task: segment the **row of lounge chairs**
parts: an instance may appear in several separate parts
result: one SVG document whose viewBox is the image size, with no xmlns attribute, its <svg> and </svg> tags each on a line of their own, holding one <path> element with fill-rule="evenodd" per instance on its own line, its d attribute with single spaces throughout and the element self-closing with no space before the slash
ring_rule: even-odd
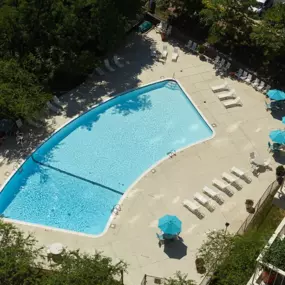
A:
<svg viewBox="0 0 285 285">
<path fill-rule="evenodd" d="M 266 93 L 271 89 L 271 86 L 269 85 L 266 86 L 265 82 L 256 77 L 253 81 L 253 75 L 244 70 L 240 68 L 236 74 L 237 78 L 242 81 L 243 81 L 249 85 L 250 85 L 259 92 Z"/>
<path fill-rule="evenodd" d="M 235 89 L 230 89 L 230 88 L 227 82 L 225 81 L 223 84 L 215 86 L 212 86 L 211 88 L 214 93 L 218 93 L 218 97 L 225 107 L 228 108 L 236 106 L 241 106 L 243 105 L 240 98 L 236 96 Z M 222 92 L 222 91 L 226 91 L 228 92 Z"/>
<path fill-rule="evenodd" d="M 198 52 L 197 48 L 198 50 L 198 44 L 195 42 L 191 40 L 189 40 L 185 46 L 186 48 L 187 49 L 194 53 L 197 53 Z"/>
<path fill-rule="evenodd" d="M 166 60 L 168 55 L 168 47 L 165 43 L 163 46 L 161 55 L 158 56 L 158 54 L 155 48 L 153 47 L 151 47 L 151 57 L 159 57 L 164 60 Z M 179 56 L 179 52 L 178 47 L 174 47 L 173 49 L 172 56 L 172 61 L 176 62 Z"/>
<path fill-rule="evenodd" d="M 224 203 L 224 199 L 222 195 L 222 192 L 231 197 L 235 194 L 230 185 L 238 190 L 242 190 L 242 185 L 237 180 L 242 180 L 247 183 L 251 183 L 252 179 L 248 176 L 246 172 L 236 167 L 232 167 L 231 170 L 232 175 L 225 172 L 222 173 L 222 180 L 216 179 L 216 178 L 212 180 L 212 185 L 216 187 L 217 191 L 207 186 L 203 187 L 203 193 L 206 195 L 203 195 L 197 192 L 194 195 L 194 200 L 196 201 L 184 200 L 182 203 L 184 207 L 201 219 L 206 215 L 201 210 L 202 207 L 206 208 L 209 212 L 213 212 L 216 208 L 215 201 L 218 205 L 222 205 Z"/>
<path fill-rule="evenodd" d="M 124 66 L 124 65 L 125 64 L 121 63 L 121 59 L 116 55 L 113 56 L 113 61 L 116 67 L 121 68 L 125 67 Z M 111 64 L 110 65 L 109 59 L 105 59 L 104 62 L 105 69 L 110 72 L 114 72 L 115 70 Z M 100 67 L 96 67 L 95 70 L 96 73 L 100 76 L 104 76 L 105 74 L 104 70 Z"/>
<path fill-rule="evenodd" d="M 218 73 L 227 74 L 231 66 L 231 63 L 230 62 L 226 62 L 226 60 L 225 59 L 220 57 L 221 56 L 216 56 L 215 60 L 214 61 L 214 67 L 217 71 Z"/>
</svg>

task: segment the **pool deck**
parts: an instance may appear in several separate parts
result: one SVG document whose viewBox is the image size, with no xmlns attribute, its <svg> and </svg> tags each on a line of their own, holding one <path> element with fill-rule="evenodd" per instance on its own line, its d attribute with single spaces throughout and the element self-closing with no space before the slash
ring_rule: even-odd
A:
<svg viewBox="0 0 285 285">
<path fill-rule="evenodd" d="M 155 167 L 155 173 L 149 172 L 134 185 L 123 202 L 121 211 L 113 221 L 115 227 L 109 229 L 103 236 L 96 238 L 25 225 L 18 225 L 21 229 L 35 233 L 40 245 L 47 245 L 57 241 L 72 249 L 80 249 L 87 252 L 101 251 L 115 260 L 122 259 L 129 264 L 128 273 L 125 277 L 125 284 L 130 285 L 140 284 L 144 274 L 167 277 L 179 270 L 189 274 L 190 278 L 198 281 L 202 278 L 195 270 L 195 255 L 208 230 L 224 228 L 226 222 L 230 223 L 228 230 L 234 232 L 238 230 L 247 215 L 244 204 L 246 199 L 258 200 L 267 187 L 275 178 L 275 171 L 267 171 L 256 177 L 249 173 L 252 178 L 252 184 L 241 183 L 243 187 L 240 191 L 234 190 L 235 194 L 231 198 L 224 195 L 225 203 L 220 206 L 216 203 L 216 209 L 212 214 L 204 208 L 205 218 L 200 220 L 182 206 L 182 200 L 187 199 L 192 200 L 195 192 L 202 192 L 203 185 L 211 186 L 213 178 L 221 179 L 222 172 L 229 172 L 232 165 L 250 172 L 249 153 L 255 151 L 265 159 L 272 156 L 267 150 L 268 135 L 271 129 L 283 128 L 282 121 L 273 118 L 270 112 L 266 112 L 264 105 L 265 96 L 248 85 L 226 78 L 230 86 L 236 90 L 236 94 L 242 99 L 243 106 L 226 109 L 211 90 L 209 86 L 220 84 L 225 80 L 216 76 L 212 64 L 202 61 L 196 56 L 180 51 L 178 62 L 171 62 L 172 46 L 168 43 L 169 53 L 166 63 L 158 62 L 150 58 L 149 49 L 150 45 L 156 45 L 160 52 L 163 44 L 156 32 L 152 31 L 146 36 L 131 35 L 125 47 L 117 53 L 125 58 L 125 67 L 112 73 L 106 73 L 105 77 L 94 76 L 85 83 L 64 95 L 61 99 L 65 104 L 65 110 L 62 115 L 49 117 L 47 130 L 43 133 L 41 129 L 31 133 L 25 133 L 24 147 L 19 147 L 10 139 L 1 146 L 0 159 L 0 183 L 3 184 L 19 159 L 24 157 L 44 138 L 75 116 L 83 112 L 95 104 L 126 90 L 164 78 L 175 77 L 190 96 L 210 124 L 215 124 L 216 136 L 212 139 L 186 149 Z M 157 220 L 165 214 L 175 214 L 182 220 L 183 228 L 181 235 L 184 241 L 184 245 L 166 252 L 158 246 L 156 235 L 159 231 L 157 227 Z M 278 164 L 272 159 L 273 168 Z"/>
</svg>

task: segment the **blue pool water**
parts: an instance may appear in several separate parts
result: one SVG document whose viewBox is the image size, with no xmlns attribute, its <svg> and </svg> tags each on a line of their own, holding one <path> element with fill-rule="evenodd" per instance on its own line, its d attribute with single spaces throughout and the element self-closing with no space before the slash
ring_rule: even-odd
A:
<svg viewBox="0 0 285 285">
<path fill-rule="evenodd" d="M 112 209 L 118 202 L 126 190 L 140 175 L 154 164 L 166 156 L 169 151 L 180 149 L 196 142 L 210 138 L 214 133 L 176 82 L 167 80 L 140 88 L 115 98 L 91 110 L 70 123 L 54 135 L 38 148 L 6 185 L 0 196 L 0 211 L 5 217 L 27 222 L 90 234 L 98 234 L 102 233 L 110 217 Z"/>
</svg>

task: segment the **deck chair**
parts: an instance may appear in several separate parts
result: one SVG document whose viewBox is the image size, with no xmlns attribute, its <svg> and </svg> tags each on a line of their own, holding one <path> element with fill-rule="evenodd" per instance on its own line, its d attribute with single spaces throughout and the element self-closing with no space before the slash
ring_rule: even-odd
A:
<svg viewBox="0 0 285 285">
<path fill-rule="evenodd" d="M 265 84 L 262 80 L 259 85 L 259 87 L 258 85 L 255 89 L 258 91 L 262 91 L 262 90 L 265 86 Z"/>
<path fill-rule="evenodd" d="M 226 62 L 224 58 L 223 57 L 218 65 L 218 69 L 222 69 L 224 66 L 225 62 Z"/>
<path fill-rule="evenodd" d="M 179 54 L 178 53 L 178 48 L 176 47 L 174 47 L 172 57 L 172 61 L 176 62 L 178 58 Z"/>
<path fill-rule="evenodd" d="M 214 66 L 217 66 L 220 60 L 220 56 L 216 56 L 215 60 L 214 61 Z"/>
<path fill-rule="evenodd" d="M 159 241 L 159 244 L 160 246 L 164 244 L 165 241 L 162 234 L 161 235 L 157 233 L 156 234 L 156 235 Z"/>
<path fill-rule="evenodd" d="M 123 68 L 124 66 L 124 64 L 120 63 L 120 58 L 117 57 L 119 56 L 115 55 L 113 56 L 113 60 L 116 66 L 120 68 Z"/>
<path fill-rule="evenodd" d="M 104 64 L 107 70 L 111 72 L 114 72 L 116 70 L 112 68 L 110 64 L 108 59 L 105 59 L 104 62 Z"/>
<path fill-rule="evenodd" d="M 257 77 L 254 81 L 254 82 L 251 83 L 252 87 L 254 87 L 254 88 L 258 86 L 260 81 Z"/>
<path fill-rule="evenodd" d="M 225 81 L 223 84 L 215 86 L 212 86 L 211 88 L 213 92 L 218 92 L 224 90 L 229 90 L 229 87 L 227 82 Z"/>
<path fill-rule="evenodd" d="M 41 128 L 43 126 L 41 124 L 37 122 L 30 118 L 31 119 L 27 119 L 27 123 L 31 126 L 38 128 Z"/>
<path fill-rule="evenodd" d="M 215 201 L 219 204 L 220 204 L 220 205 L 224 203 L 224 201 L 220 194 L 214 190 L 206 186 L 204 186 L 203 189 L 203 193 L 204 193 L 209 197 Z"/>
<path fill-rule="evenodd" d="M 247 183 L 248 183 L 248 184 L 252 182 L 252 179 L 246 174 L 247 173 L 243 171 L 238 168 L 233 166 L 231 169 L 231 172 L 238 177 L 243 180 Z"/>
<path fill-rule="evenodd" d="M 21 119 L 17 119 L 19 120 L 15 120 L 17 121 L 15 122 L 18 129 L 20 129 L 23 125 L 23 123 Z"/>
<path fill-rule="evenodd" d="M 252 74 L 248 74 L 247 78 L 244 80 L 247 84 L 250 84 L 252 80 Z"/>
<path fill-rule="evenodd" d="M 210 211 L 211 212 L 213 212 L 215 209 L 214 205 L 209 201 L 209 199 L 197 192 L 194 195 L 194 200 L 195 200 Z"/>
<path fill-rule="evenodd" d="M 218 98 L 221 100 L 232 99 L 236 98 L 236 96 L 235 89 L 233 89 L 228 92 L 218 94 Z"/>
<path fill-rule="evenodd" d="M 62 103 L 58 98 L 57 96 L 53 96 L 52 101 L 54 104 L 61 108 L 63 108 Z"/>
<path fill-rule="evenodd" d="M 196 203 L 189 200 L 184 200 L 182 203 L 183 206 L 198 217 L 199 218 L 201 219 L 204 218 L 205 215 L 200 211 L 200 207 L 202 206 L 196 204 Z"/>
<path fill-rule="evenodd" d="M 228 183 L 233 186 L 238 190 L 241 190 L 242 189 L 242 185 L 237 182 L 237 179 L 239 178 L 236 178 L 229 174 L 225 172 L 222 173 L 222 178 Z"/>
<path fill-rule="evenodd" d="M 197 52 L 197 48 L 198 46 L 196 42 L 193 42 L 193 44 L 191 48 L 190 48 L 193 53 L 196 53 Z"/>
<path fill-rule="evenodd" d="M 99 67 L 98 67 L 96 68 L 95 69 L 96 73 L 101 76 L 105 75 L 104 71 Z"/>
<path fill-rule="evenodd" d="M 243 73 L 241 77 L 240 78 L 241 80 L 245 80 L 247 78 L 248 72 L 247 71 L 243 71 Z"/>
<path fill-rule="evenodd" d="M 270 87 L 272 86 L 268 85 L 266 87 L 262 92 L 265 94 L 272 88 Z"/>
<path fill-rule="evenodd" d="M 192 43 L 192 40 L 189 40 L 185 46 L 187 49 L 190 49 L 192 45 L 193 41 Z"/>
<path fill-rule="evenodd" d="M 230 69 L 231 65 L 230 61 L 229 63 L 228 61 L 225 67 L 226 72 L 228 69 Z"/>
<path fill-rule="evenodd" d="M 224 106 L 227 108 L 229 108 L 237 106 L 243 106 L 243 105 L 241 101 L 240 97 L 236 97 L 235 99 L 228 100 L 223 102 Z"/>
<path fill-rule="evenodd" d="M 163 47 L 162 56 L 160 56 L 164 59 L 166 59 L 168 54 L 167 45 L 163 45 Z"/>
<path fill-rule="evenodd" d="M 243 72 L 244 71 L 240 68 L 236 74 L 236 77 L 240 79 L 241 75 L 242 77 Z"/>
<path fill-rule="evenodd" d="M 46 104 L 48 109 L 58 114 L 60 113 L 60 110 L 55 106 L 50 103 L 50 102 L 49 100 Z"/>
<path fill-rule="evenodd" d="M 212 182 L 212 184 L 220 190 L 222 191 L 229 196 L 233 196 L 234 193 L 233 192 L 229 187 L 229 184 L 225 184 L 224 182 L 217 179 L 213 179 Z"/>
<path fill-rule="evenodd" d="M 150 47 L 150 53 L 151 57 L 157 57 L 158 55 L 156 49 L 154 47 Z"/>
</svg>

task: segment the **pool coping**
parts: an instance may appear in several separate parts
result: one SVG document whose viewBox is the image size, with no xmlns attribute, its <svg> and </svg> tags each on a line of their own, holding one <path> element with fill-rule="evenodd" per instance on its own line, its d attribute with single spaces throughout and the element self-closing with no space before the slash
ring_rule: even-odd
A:
<svg viewBox="0 0 285 285">
<path fill-rule="evenodd" d="M 181 83 L 177 79 L 173 78 L 161 78 L 162 79 L 134 88 L 130 89 L 108 98 L 97 104 L 93 105 L 85 111 L 80 113 L 69 120 L 61 126 L 55 130 L 52 134 L 45 139 L 36 147 L 32 150 L 31 154 L 26 157 L 18 166 L 18 168 L 14 169 L 11 174 L 7 177 L 6 181 L 1 185 L 0 190 L 0 195 L 5 187 L 10 181 L 13 177 L 29 158 L 31 158 L 35 151 L 38 149 L 62 129 L 69 124 L 70 124 L 81 116 L 97 107 L 106 103 L 111 100 L 115 99 L 128 93 L 145 87 L 165 81 L 172 81 L 176 82 L 192 104 L 211 130 L 212 134 L 209 138 L 203 139 L 179 149 L 174 152 L 179 153 L 191 147 L 196 145 L 210 140 L 214 138 L 216 134 L 215 130 L 192 99 L 188 93 L 183 87 Z M 117 214 L 113 211 L 108 220 L 103 231 L 99 234 L 89 234 L 48 226 L 7 218 L 3 218 L 4 222 L 6 222 L 39 228 L 52 231 L 58 231 L 79 236 L 91 237 L 92 238 L 97 238 L 101 237 L 106 234 L 110 227 L 113 221 Z M 128 187 L 116 205 L 121 206 L 124 200 L 128 194 L 138 182 L 140 180 L 147 174 L 160 164 L 171 157 L 166 156 L 161 159 L 155 163 L 145 171 Z"/>
</svg>

